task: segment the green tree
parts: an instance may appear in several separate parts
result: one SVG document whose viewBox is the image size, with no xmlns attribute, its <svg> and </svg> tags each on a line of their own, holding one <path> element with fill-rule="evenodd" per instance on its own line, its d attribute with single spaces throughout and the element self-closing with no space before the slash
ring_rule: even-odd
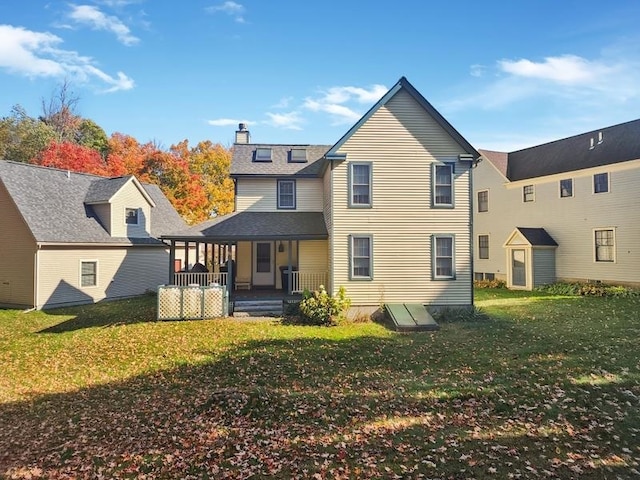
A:
<svg viewBox="0 0 640 480">
<path fill-rule="evenodd" d="M 75 142 L 83 146 L 96 150 L 104 158 L 106 158 L 109 151 L 109 139 L 103 129 L 91 119 L 86 119 L 82 118 L 80 122 L 77 130 L 75 133 Z"/>
<path fill-rule="evenodd" d="M 19 105 L 15 105 L 12 109 L 10 115 L 0 120 L 0 158 L 22 162 L 29 162 L 36 158 L 40 153 L 46 149 L 50 142 L 56 138 L 56 134 L 50 126 L 40 120 L 28 116 L 24 108 Z"/>
</svg>

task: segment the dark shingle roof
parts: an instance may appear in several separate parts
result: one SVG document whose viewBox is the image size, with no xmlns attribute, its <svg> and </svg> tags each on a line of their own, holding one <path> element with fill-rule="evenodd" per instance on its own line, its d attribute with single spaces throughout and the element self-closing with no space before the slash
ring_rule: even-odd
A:
<svg viewBox="0 0 640 480">
<path fill-rule="evenodd" d="M 506 177 L 507 173 L 508 158 L 508 154 L 506 152 L 502 152 L 487 150 L 479 149 L 479 153 L 493 165 L 502 175 Z"/>
<path fill-rule="evenodd" d="M 132 176 L 125 176 L 121 177 L 96 179 L 90 184 L 85 199 L 85 203 L 91 204 L 104 203 L 108 202 L 131 177 Z"/>
<path fill-rule="evenodd" d="M 539 228 L 517 227 L 517 229 L 525 238 L 532 246 L 556 246 L 558 245 L 554 239 L 548 234 L 544 228 Z"/>
<path fill-rule="evenodd" d="M 323 159 L 324 155 L 329 149 L 331 145 L 299 145 L 253 144 L 234 144 L 230 173 L 232 177 L 237 176 L 255 175 L 266 176 L 277 176 L 290 175 L 318 177 L 324 167 Z M 272 148 L 272 162 L 254 162 L 254 156 L 257 148 Z M 307 150 L 307 162 L 289 162 L 291 148 L 303 148 Z"/>
<path fill-rule="evenodd" d="M 640 159 L 640 119 L 629 122 L 592 131 L 508 154 L 508 163 L 507 176 L 510 181 L 515 181 L 618 163 L 631 160 Z M 598 144 L 599 132 L 602 132 L 602 143 Z M 590 149 L 591 139 L 594 139 L 594 148 Z"/>
<path fill-rule="evenodd" d="M 142 185 L 156 205 L 151 211 L 151 236 L 157 238 L 123 238 L 111 237 L 99 220 L 91 205 L 85 204 L 86 197 L 97 199 L 100 195 L 89 192 L 106 192 L 105 185 L 117 185 L 122 179 L 112 182 L 104 182 L 105 178 L 97 176 L 9 161 L 0 161 L 0 180 L 6 188 L 37 242 L 70 243 L 160 244 L 159 235 L 183 229 L 187 226 L 157 186 L 153 185 Z M 101 183 L 97 188 L 93 186 L 94 182 Z M 130 177 L 123 177 L 126 182 Z"/>
<path fill-rule="evenodd" d="M 254 212 L 245 211 L 237 212 L 207 221 L 183 231 L 162 236 L 166 239 L 184 240 L 189 239 L 194 241 L 205 238 L 214 239 L 220 241 L 298 239 L 327 239 L 328 235 L 322 212 Z"/>
</svg>

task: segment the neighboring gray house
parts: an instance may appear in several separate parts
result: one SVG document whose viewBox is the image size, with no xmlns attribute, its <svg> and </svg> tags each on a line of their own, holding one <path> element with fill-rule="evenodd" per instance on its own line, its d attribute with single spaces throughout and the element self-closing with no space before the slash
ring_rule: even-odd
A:
<svg viewBox="0 0 640 480">
<path fill-rule="evenodd" d="M 594 281 L 634 285 L 640 285 L 640 129 L 640 119 L 509 153 L 481 150 L 482 160 L 474 171 L 474 235 L 475 239 L 474 272 L 475 279 L 504 279 L 510 288 L 530 289 L 541 284 L 557 281 Z"/>
<path fill-rule="evenodd" d="M 137 295 L 165 283 L 170 275 L 168 246 L 159 240 L 160 235 L 186 228 L 185 224 L 157 186 L 142 184 L 132 176 L 108 178 L 8 161 L 0 161 L 0 305 L 27 308 L 48 308 Z"/>
</svg>

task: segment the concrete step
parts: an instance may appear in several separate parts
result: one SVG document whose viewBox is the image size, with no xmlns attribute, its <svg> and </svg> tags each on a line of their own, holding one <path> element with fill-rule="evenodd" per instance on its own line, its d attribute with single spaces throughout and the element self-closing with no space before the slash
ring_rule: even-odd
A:
<svg viewBox="0 0 640 480">
<path fill-rule="evenodd" d="M 281 300 L 239 300 L 234 302 L 233 308 L 234 316 L 240 317 L 243 316 L 281 316 L 283 312 L 283 304 Z"/>
</svg>

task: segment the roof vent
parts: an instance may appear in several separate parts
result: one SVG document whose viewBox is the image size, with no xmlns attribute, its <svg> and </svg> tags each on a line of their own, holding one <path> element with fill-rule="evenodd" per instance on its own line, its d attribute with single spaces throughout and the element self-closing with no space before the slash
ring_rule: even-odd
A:
<svg viewBox="0 0 640 480">
<path fill-rule="evenodd" d="M 601 130 L 598 134 L 598 145 L 603 143 L 603 133 Z"/>
<path fill-rule="evenodd" d="M 590 140 L 590 145 L 589 149 L 591 150 L 594 149 L 595 145 L 595 141 L 593 137 L 591 137 Z"/>
</svg>

